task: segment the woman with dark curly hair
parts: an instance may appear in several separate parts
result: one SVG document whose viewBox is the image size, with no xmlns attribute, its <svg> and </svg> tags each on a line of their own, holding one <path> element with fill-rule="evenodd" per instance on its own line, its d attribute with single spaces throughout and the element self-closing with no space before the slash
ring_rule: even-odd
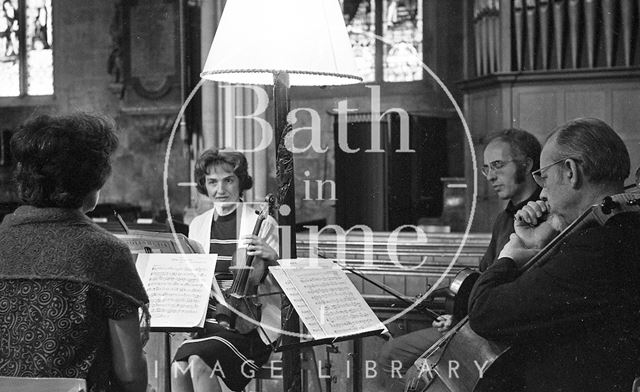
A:
<svg viewBox="0 0 640 392">
<path fill-rule="evenodd" d="M 144 339 L 141 333 L 139 310 L 143 310 L 144 322 L 148 322 L 147 295 L 138 276 L 127 246 L 111 234 L 94 224 L 85 214 L 95 208 L 100 191 L 111 171 L 110 158 L 118 143 L 113 124 L 103 118 L 88 114 L 74 114 L 60 117 L 40 116 L 24 124 L 11 138 L 11 149 L 16 163 L 15 176 L 19 196 L 25 204 L 6 217 L 0 227 L 0 375 L 18 377 L 61 377 L 86 379 L 88 391 L 145 391 L 147 384 L 147 367 L 142 348 Z"/>
<path fill-rule="evenodd" d="M 206 150 L 200 156 L 195 167 L 195 176 L 198 192 L 208 197 L 213 203 L 213 208 L 194 218 L 189 227 L 189 238 L 197 241 L 203 246 L 205 253 L 217 253 L 216 273 L 228 272 L 236 259 L 244 260 L 236 255 L 236 248 L 245 247 L 247 255 L 255 257 L 250 278 L 258 281 L 265 276 L 267 266 L 274 265 L 277 258 L 278 234 L 276 221 L 268 215 L 258 235 L 251 234 L 257 217 L 253 210 L 242 203 L 243 192 L 252 187 L 253 181 L 248 172 L 248 162 L 241 152 L 226 150 Z M 185 341 L 178 349 L 172 369 L 172 392 L 220 391 L 222 383 L 234 391 L 241 391 L 254 376 L 256 371 L 268 360 L 280 326 L 280 295 L 267 295 L 260 297 L 261 307 L 260 326 L 244 334 L 226 327 L 216 319 L 216 302 L 212 293 L 204 329 L 195 339 Z M 258 294 L 281 292 L 272 276 L 268 275 L 258 287 Z"/>
</svg>

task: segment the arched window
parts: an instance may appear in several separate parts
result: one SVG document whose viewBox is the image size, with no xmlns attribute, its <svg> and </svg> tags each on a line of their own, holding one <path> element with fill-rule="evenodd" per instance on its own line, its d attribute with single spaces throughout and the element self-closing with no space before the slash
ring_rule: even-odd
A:
<svg viewBox="0 0 640 392">
<path fill-rule="evenodd" d="M 0 0 L 0 97 L 11 97 L 43 95 L 53 95 L 53 47 L 51 18 L 52 12 L 51 0 Z"/>
</svg>

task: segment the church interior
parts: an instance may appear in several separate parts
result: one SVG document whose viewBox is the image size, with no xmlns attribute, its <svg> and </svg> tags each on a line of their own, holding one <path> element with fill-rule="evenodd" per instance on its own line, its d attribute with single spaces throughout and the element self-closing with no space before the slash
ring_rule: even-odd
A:
<svg viewBox="0 0 640 392">
<path fill-rule="evenodd" d="M 272 83 L 238 84 L 202 79 L 213 39 L 223 28 L 225 0 L 1 0 L 0 21 L 0 219 L 21 205 L 11 180 L 14 164 L 8 142 L 18 126 L 33 116 L 84 111 L 110 116 L 118 126 L 119 146 L 112 159 L 112 173 L 101 192 L 98 206 L 88 216 L 115 234 L 124 232 L 114 209 L 132 230 L 188 233 L 189 222 L 211 207 L 211 201 L 196 191 L 193 165 L 205 149 L 234 149 L 245 153 L 254 185 L 243 195 L 247 201 L 261 201 L 273 193 L 292 204 L 278 210 L 286 235 L 281 234 L 281 258 L 321 257 L 340 260 L 355 287 L 394 337 L 428 326 L 434 318 L 419 306 L 397 318 L 399 311 L 434 289 L 446 287 L 461 268 L 476 268 L 488 245 L 495 216 L 506 207 L 481 174 L 486 137 L 497 129 L 522 128 L 542 142 L 557 126 L 577 117 L 602 118 L 622 137 L 631 157 L 630 185 L 640 164 L 640 1 L 627 0 L 339 0 L 358 79 L 348 84 L 295 85 L 293 77 L 283 92 Z M 261 391 L 305 390 L 311 392 L 381 391 L 370 367 L 384 341 L 380 336 L 368 336 L 281 354 L 285 366 L 275 374 L 264 368 L 246 390 Z M 150 391 L 171 392 L 170 363 L 178 333 L 154 331 L 146 348 Z M 295 28 L 324 23 L 320 16 L 275 10 L 265 35 L 283 31 L 292 38 L 301 33 Z M 254 18 L 270 18 L 245 9 L 246 17 L 234 26 L 238 42 L 255 40 Z M 275 45 L 265 51 L 277 58 L 297 57 L 298 48 Z M 423 303 L 442 312 L 445 299 L 435 297 Z M 292 128 L 282 146 L 279 139 L 287 120 Z M 304 53 L 324 50 L 311 43 Z"/>
</svg>

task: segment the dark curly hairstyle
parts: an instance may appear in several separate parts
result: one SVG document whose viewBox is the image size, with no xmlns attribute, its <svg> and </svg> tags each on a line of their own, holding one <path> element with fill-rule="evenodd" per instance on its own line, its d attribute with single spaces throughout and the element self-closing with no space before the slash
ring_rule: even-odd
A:
<svg viewBox="0 0 640 392">
<path fill-rule="evenodd" d="M 56 116 L 43 115 L 28 121 L 15 132 L 10 143 L 11 150 L 16 162 L 14 178 L 17 184 L 18 195 L 25 204 L 40 207 L 79 208 L 88 194 L 103 187 L 111 171 L 110 155 L 116 150 L 118 143 L 113 122 L 97 115 L 82 113 L 70 114 L 72 115 Z"/>
<path fill-rule="evenodd" d="M 228 165 L 233 168 L 233 173 L 238 177 L 239 181 L 240 194 L 242 195 L 244 191 L 250 189 L 253 185 L 253 179 L 248 173 L 248 165 L 246 157 L 240 152 L 229 150 L 218 150 L 208 149 L 203 152 L 198 159 L 195 165 L 195 172 L 196 188 L 198 192 L 204 195 L 208 195 L 205 183 L 206 177 L 209 172 L 211 166 Z"/>
</svg>

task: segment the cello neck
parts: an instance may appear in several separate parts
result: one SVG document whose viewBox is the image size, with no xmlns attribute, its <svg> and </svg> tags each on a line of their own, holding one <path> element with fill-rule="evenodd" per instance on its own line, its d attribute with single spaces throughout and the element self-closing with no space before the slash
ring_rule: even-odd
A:
<svg viewBox="0 0 640 392">
<path fill-rule="evenodd" d="M 570 234 L 581 229 L 585 226 L 594 222 L 603 225 L 610 219 L 621 213 L 628 212 L 640 212 L 640 207 L 638 203 L 640 199 L 640 193 L 623 193 L 607 197 L 599 204 L 592 205 L 552 240 L 539 252 L 526 263 L 520 270 L 521 273 L 536 265 L 541 265 L 546 262 L 550 253 L 556 249 L 561 242 Z"/>
</svg>

